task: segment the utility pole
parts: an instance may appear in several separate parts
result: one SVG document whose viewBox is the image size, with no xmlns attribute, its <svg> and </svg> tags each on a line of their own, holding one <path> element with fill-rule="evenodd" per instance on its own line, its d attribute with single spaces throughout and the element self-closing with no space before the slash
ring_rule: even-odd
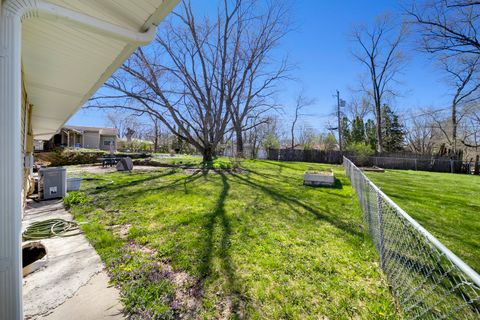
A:
<svg viewBox="0 0 480 320">
<path fill-rule="evenodd" d="M 337 101 L 337 108 L 338 126 L 338 134 L 339 150 L 342 151 L 343 151 L 342 144 L 342 137 L 341 118 L 341 110 L 340 112 L 341 104 L 340 93 L 337 89 L 336 93 Z"/>
</svg>

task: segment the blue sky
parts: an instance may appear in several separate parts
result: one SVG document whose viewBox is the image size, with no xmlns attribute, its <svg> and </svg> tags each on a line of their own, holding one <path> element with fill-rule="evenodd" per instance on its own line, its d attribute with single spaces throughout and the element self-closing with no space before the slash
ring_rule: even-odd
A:
<svg viewBox="0 0 480 320">
<path fill-rule="evenodd" d="M 354 24 L 372 22 L 377 15 L 387 12 L 396 15 L 401 15 L 401 1 L 387 0 L 349 0 L 339 1 L 317 0 L 297 0 L 292 8 L 292 16 L 296 24 L 294 29 L 284 40 L 278 50 L 279 55 L 288 54 L 290 61 L 297 66 L 294 75 L 300 82 L 286 84 L 282 94 L 278 98 L 279 102 L 286 106 L 284 118 L 289 118 L 294 96 L 303 87 L 307 96 L 316 100 L 315 104 L 309 107 L 304 122 L 322 132 L 335 106 L 334 92 L 338 89 L 346 100 L 353 94 L 352 89 L 357 87 L 359 75 L 366 70 L 350 55 L 354 43 L 348 38 Z M 393 107 L 400 113 L 427 107 L 443 107 L 447 102 L 447 88 L 440 73 L 428 56 L 415 50 L 413 40 L 405 45 L 405 52 L 409 58 L 406 69 L 399 78 L 401 96 L 396 99 Z M 67 123 L 79 125 L 103 126 L 108 124 L 104 112 L 90 109 L 80 111 Z M 214 7 L 215 2 L 211 1 L 207 7 L 203 8 L 205 1 L 196 0 L 198 8 L 209 10 Z"/>
</svg>

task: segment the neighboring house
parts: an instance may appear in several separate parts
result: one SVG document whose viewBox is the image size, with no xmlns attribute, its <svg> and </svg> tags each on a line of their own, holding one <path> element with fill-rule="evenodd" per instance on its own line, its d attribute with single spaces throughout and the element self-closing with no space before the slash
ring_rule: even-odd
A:
<svg viewBox="0 0 480 320">
<path fill-rule="evenodd" d="M 179 0 L 126 0 L 104 1 L 58 0 L 0 0 L 0 291 L 0 319 L 19 320 L 23 318 L 22 299 L 22 259 L 21 240 L 22 190 L 26 193 L 31 190 L 34 140 L 49 140 L 128 58 L 138 47 L 150 43 L 156 35 L 156 26 L 178 5 Z"/>
<path fill-rule="evenodd" d="M 98 149 L 109 151 L 111 150 L 116 151 L 117 149 L 117 139 L 118 131 L 114 128 L 105 128 L 82 126 L 63 126 L 49 141 L 45 142 L 45 149 L 50 150 L 57 147 L 71 147 L 75 148 Z"/>
</svg>

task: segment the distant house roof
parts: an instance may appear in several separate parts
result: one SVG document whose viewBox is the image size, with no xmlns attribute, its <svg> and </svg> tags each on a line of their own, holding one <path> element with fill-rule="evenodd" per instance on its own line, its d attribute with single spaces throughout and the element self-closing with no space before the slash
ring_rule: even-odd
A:
<svg viewBox="0 0 480 320">
<path fill-rule="evenodd" d="M 99 132 L 100 135 L 111 136 L 117 136 L 119 131 L 115 128 L 104 128 L 100 127 L 80 126 L 65 126 L 62 128 L 75 131 L 82 133 L 85 132 Z"/>
</svg>

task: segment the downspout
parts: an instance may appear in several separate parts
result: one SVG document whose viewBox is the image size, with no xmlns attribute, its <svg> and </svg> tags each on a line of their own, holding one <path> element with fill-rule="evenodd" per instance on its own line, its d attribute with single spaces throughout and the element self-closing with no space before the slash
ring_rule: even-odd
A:
<svg viewBox="0 0 480 320">
<path fill-rule="evenodd" d="M 37 0 L 2 0 L 0 10 L 0 142 L 0 320 L 19 320 L 23 318 L 22 297 L 21 225 L 22 207 L 21 191 L 22 187 L 22 169 L 23 165 L 21 144 L 21 57 L 22 21 L 28 18 L 39 17 L 59 22 L 137 46 L 143 45 L 152 41 L 156 33 L 156 27 L 152 25 L 144 32 L 133 31 L 63 7 Z"/>
</svg>

